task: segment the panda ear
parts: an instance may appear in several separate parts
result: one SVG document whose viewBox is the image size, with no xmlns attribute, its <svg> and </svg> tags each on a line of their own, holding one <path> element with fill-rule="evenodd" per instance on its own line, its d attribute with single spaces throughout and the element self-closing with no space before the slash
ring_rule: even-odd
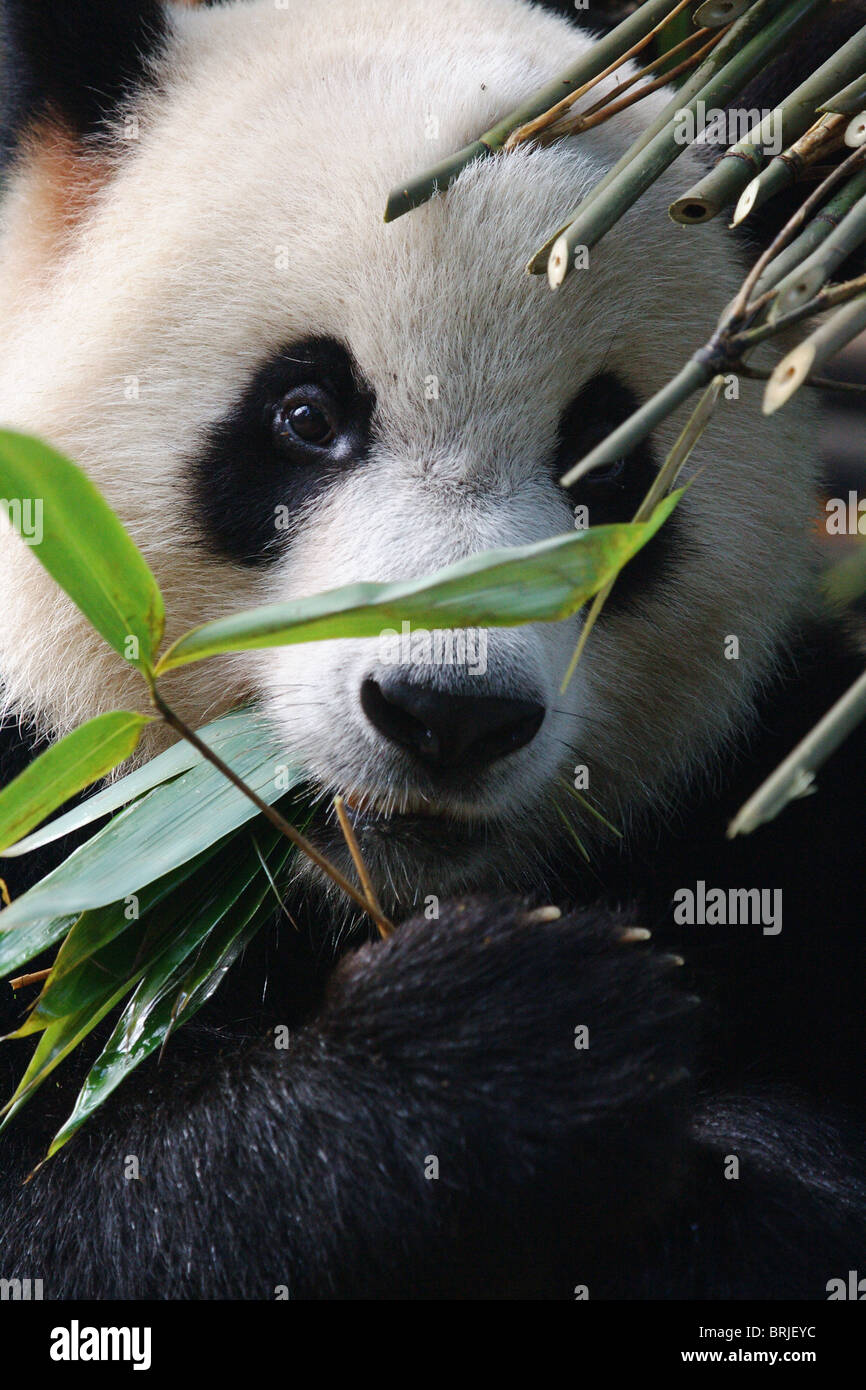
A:
<svg viewBox="0 0 866 1390">
<path fill-rule="evenodd" d="M 73 139 L 99 131 L 127 93 L 147 79 L 150 60 L 159 54 L 170 25 L 160 0 L 0 0 L 0 43 L 2 47 L 2 83 L 4 90 L 3 132 L 6 151 L 14 149 L 24 134 L 47 118 Z"/>
</svg>

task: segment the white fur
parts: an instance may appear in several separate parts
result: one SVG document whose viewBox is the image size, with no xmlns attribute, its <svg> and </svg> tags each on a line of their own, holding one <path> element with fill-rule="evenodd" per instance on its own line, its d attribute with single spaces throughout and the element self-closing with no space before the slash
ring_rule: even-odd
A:
<svg viewBox="0 0 866 1390">
<path fill-rule="evenodd" d="M 389 226 L 381 218 L 390 187 L 471 139 L 576 57 L 589 41 L 563 22 L 515 0 L 294 0 L 286 10 L 259 0 L 177 15 L 177 34 L 158 89 L 141 101 L 141 139 L 126 147 L 70 243 L 36 274 L 17 265 L 25 170 L 0 248 L 0 302 L 12 303 L 0 342 L 0 421 L 46 436 L 87 468 L 148 556 L 166 596 L 171 635 L 220 614 L 351 582 L 417 576 L 478 550 L 538 540 L 570 529 L 571 507 L 548 471 L 559 412 L 603 362 L 646 396 L 702 342 L 742 275 L 720 225 L 677 231 L 665 208 L 695 177 L 686 154 L 555 293 L 523 272 L 526 260 L 642 127 L 646 106 L 575 140 L 475 163 L 446 195 Z M 493 766 L 451 809 L 498 825 L 486 856 L 454 854 L 446 869 L 432 858 L 414 875 L 416 892 L 463 884 L 518 860 L 512 847 L 550 829 L 558 778 L 587 762 L 592 800 L 621 818 L 668 795 L 738 724 L 811 580 L 806 526 L 811 502 L 808 407 L 798 402 L 766 424 L 754 388 L 743 382 L 743 400 L 724 404 L 689 468 L 707 467 L 681 504 L 693 549 L 671 584 L 598 627 L 566 696 L 557 693 L 580 621 L 491 633 L 487 689 L 541 689 L 551 709 L 532 745 Z M 370 460 L 309 514 L 300 540 L 266 576 L 206 557 L 192 545 L 180 504 L 183 468 L 203 429 L 233 404 L 255 367 L 281 345 L 314 333 L 345 340 L 377 394 L 377 442 Z M 367 723 L 358 704 L 359 681 L 376 670 L 376 642 L 344 641 L 295 646 L 198 666 L 166 682 L 166 695 L 197 723 L 251 691 L 263 693 L 269 710 L 324 789 L 369 788 L 398 799 L 414 785 L 409 765 Z M 0 660 L 10 705 L 63 728 L 106 708 L 140 701 L 136 678 L 90 631 L 23 546 L 5 537 L 0 565 Z M 406 861 L 385 855 L 379 877 L 410 876 Z M 725 635 L 739 636 L 740 661 L 724 659 Z M 439 377 L 439 400 L 425 400 L 424 377 Z M 138 402 L 123 398 L 129 376 L 141 382 Z M 290 270 L 276 269 L 279 247 L 289 247 Z M 659 433 L 673 439 L 682 417 Z"/>
</svg>

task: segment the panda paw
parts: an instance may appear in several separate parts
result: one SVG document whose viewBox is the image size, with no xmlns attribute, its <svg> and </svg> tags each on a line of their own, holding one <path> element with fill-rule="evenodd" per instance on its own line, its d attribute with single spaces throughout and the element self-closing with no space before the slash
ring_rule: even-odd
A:
<svg viewBox="0 0 866 1390">
<path fill-rule="evenodd" d="M 584 1212 L 616 1195 L 617 1210 L 626 1220 L 638 1171 L 642 1190 L 634 1202 L 645 1210 L 648 1192 L 662 1202 L 679 1168 L 690 1103 L 696 1001 L 677 985 L 676 958 L 655 953 L 647 943 L 648 933 L 602 911 L 533 910 L 516 898 L 475 898 L 446 902 L 436 922 L 413 916 L 384 943 L 369 944 L 343 959 L 333 976 L 315 1032 L 332 1057 L 360 1062 L 415 1122 L 430 1154 L 461 1145 L 483 1151 L 503 1193 L 550 1173 L 574 1186 L 569 1201 Z"/>
</svg>

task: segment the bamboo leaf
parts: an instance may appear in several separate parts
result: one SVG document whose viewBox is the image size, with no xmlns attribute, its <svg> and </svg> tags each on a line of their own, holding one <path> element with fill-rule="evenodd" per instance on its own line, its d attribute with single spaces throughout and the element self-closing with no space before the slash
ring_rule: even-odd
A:
<svg viewBox="0 0 866 1390">
<path fill-rule="evenodd" d="M 133 712 L 115 711 L 89 721 L 46 749 L 0 792 L 0 852 L 29 831 L 70 798 L 108 773 L 135 750 L 143 728 L 153 719 Z"/>
<path fill-rule="evenodd" d="M 0 975 L 20 960 L 17 929 L 30 926 L 38 938 L 48 930 L 47 919 L 79 915 L 83 911 L 119 901 L 188 861 L 257 815 L 256 806 L 208 762 L 202 761 L 169 784 L 157 787 L 123 811 L 63 863 L 0 913 Z M 281 743 L 261 719 L 259 741 L 252 740 L 248 727 L 231 763 L 234 769 L 270 805 L 299 785 L 304 774 L 287 763 Z"/>
<path fill-rule="evenodd" d="M 129 1074 L 166 1039 L 174 1026 L 191 1018 L 220 985 L 237 954 L 270 914 L 270 885 L 265 876 L 254 886 L 259 863 L 249 860 L 239 867 L 221 899 L 197 919 L 196 930 L 163 954 L 158 965 L 140 984 L 83 1084 L 71 1114 L 52 1141 L 47 1158 L 57 1152 Z M 271 858 L 275 871 L 279 873 L 292 852 L 289 846 L 277 844 Z"/>
<path fill-rule="evenodd" d="M 14 525 L 13 500 L 41 505 L 41 538 L 31 546 L 35 555 L 115 651 L 141 669 L 150 670 L 165 629 L 163 601 L 154 576 L 122 524 L 81 469 L 44 442 L 12 431 L 0 431 L 0 490 Z"/>
<path fill-rule="evenodd" d="M 202 761 L 202 756 L 189 742 L 181 741 L 90 797 L 86 801 L 31 835 L 3 850 L 3 857 L 15 857 L 29 853 L 91 824 L 129 804 L 157 786 L 169 782 Z M 221 716 L 197 731 L 202 741 L 230 763 L 237 753 L 261 741 L 264 735 L 261 717 L 249 709 Z"/>
<path fill-rule="evenodd" d="M 272 605 L 206 624 L 181 637 L 160 661 L 156 674 L 222 653 L 342 637 L 375 637 L 391 625 L 408 621 L 428 627 L 512 626 L 534 621 L 553 621 L 568 617 L 610 580 L 655 533 L 675 505 L 676 497 L 665 499 L 647 523 L 595 527 L 574 535 L 557 537 L 529 546 L 477 554 L 428 578 L 388 584 L 356 584 L 292 602 Z"/>
</svg>

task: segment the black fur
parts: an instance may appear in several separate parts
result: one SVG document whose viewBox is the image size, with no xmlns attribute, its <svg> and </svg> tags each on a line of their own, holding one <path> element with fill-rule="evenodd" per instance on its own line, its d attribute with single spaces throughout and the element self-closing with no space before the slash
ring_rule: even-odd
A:
<svg viewBox="0 0 866 1390">
<path fill-rule="evenodd" d="M 167 32 L 166 12 L 157 0 L 4 0 L 0 10 L 0 55 L 2 74 L 4 148 L 8 154 L 26 129 L 43 116 L 50 115 L 82 137 L 98 132 L 127 93 L 149 77 L 148 62 L 159 52 Z"/>
</svg>

